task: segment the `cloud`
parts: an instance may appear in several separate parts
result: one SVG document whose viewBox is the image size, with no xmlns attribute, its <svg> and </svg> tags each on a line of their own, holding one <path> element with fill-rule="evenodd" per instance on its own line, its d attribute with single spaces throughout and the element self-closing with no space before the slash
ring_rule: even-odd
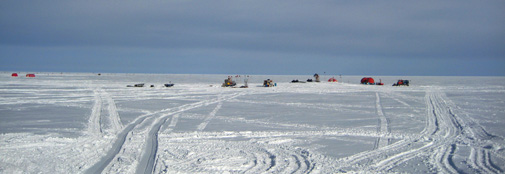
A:
<svg viewBox="0 0 505 174">
<path fill-rule="evenodd" d="M 268 57 L 269 61 L 261 60 L 262 65 L 271 62 L 293 66 L 314 61 L 330 61 L 334 62 L 351 61 L 357 57 L 365 59 L 379 59 L 392 61 L 396 59 L 421 60 L 447 59 L 456 60 L 469 60 L 478 59 L 501 60 L 505 59 L 505 2 L 499 1 L 474 2 L 470 1 L 417 1 L 413 2 L 399 1 L 227 1 L 164 1 L 148 2 L 126 1 L 2 1 L 0 7 L 0 50 L 8 47 L 71 48 L 79 50 L 84 54 L 104 59 L 111 55 L 133 58 L 136 57 L 112 50 L 128 50 L 144 55 L 143 59 L 166 59 L 179 60 L 178 56 L 186 56 L 186 60 L 212 59 L 216 66 L 232 59 L 248 62 L 254 60 L 258 61 L 257 56 Z M 186 65 L 191 68 L 204 66 L 180 61 L 182 66 Z M 2 58 L 15 55 L 7 55 L 3 52 Z M 37 56 L 28 54 L 24 58 Z M 99 52 L 85 52 L 93 50 Z"/>
</svg>

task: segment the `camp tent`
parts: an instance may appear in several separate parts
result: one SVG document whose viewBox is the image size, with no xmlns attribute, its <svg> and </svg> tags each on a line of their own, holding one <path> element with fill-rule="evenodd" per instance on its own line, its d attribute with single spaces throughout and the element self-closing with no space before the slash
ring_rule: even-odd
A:
<svg viewBox="0 0 505 174">
<path fill-rule="evenodd" d="M 361 79 L 361 84 L 374 84 L 375 82 L 373 78 L 369 77 L 365 77 Z"/>
<path fill-rule="evenodd" d="M 35 74 L 26 74 L 26 77 L 35 77 Z"/>
<path fill-rule="evenodd" d="M 12 73 L 12 75 L 10 76 L 14 77 L 18 77 L 18 74 L 16 73 Z"/>
</svg>

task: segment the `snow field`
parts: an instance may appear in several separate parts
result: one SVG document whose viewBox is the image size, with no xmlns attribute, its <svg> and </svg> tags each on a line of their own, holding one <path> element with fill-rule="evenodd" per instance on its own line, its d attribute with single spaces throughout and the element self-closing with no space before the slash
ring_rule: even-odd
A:
<svg viewBox="0 0 505 174">
<path fill-rule="evenodd" d="M 116 74 L 98 76 L 90 74 L 55 74 L 41 75 L 34 79 L 12 78 L 2 73 L 0 84 L 0 119 L 5 121 L 0 122 L 0 173 L 275 173 L 401 172 L 414 173 L 503 173 L 505 169 L 505 132 L 500 129 L 505 123 L 505 85 L 484 77 L 455 77 L 475 83 L 463 86 L 446 77 L 412 77 L 411 87 L 369 86 L 348 83 L 317 83 L 295 84 L 288 83 L 294 76 L 270 76 L 279 86 L 272 88 L 259 88 L 262 76 L 252 78 L 247 89 L 221 88 L 219 82 L 227 76 L 215 75 L 138 75 Z M 126 85 L 143 82 L 157 84 L 154 88 L 126 88 Z M 171 88 L 165 88 L 160 85 L 169 79 L 177 85 Z M 344 77 L 354 81 L 359 82 L 359 77 Z M 480 82 L 495 82 L 482 87 Z M 494 77 L 495 81 L 503 81 L 503 77 Z M 383 77 L 384 82 L 394 77 Z"/>
</svg>

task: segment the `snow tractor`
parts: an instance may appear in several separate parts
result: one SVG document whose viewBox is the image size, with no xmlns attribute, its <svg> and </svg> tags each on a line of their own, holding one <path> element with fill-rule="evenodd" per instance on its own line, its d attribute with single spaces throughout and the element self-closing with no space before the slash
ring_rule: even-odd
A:
<svg viewBox="0 0 505 174">
<path fill-rule="evenodd" d="M 264 79 L 263 87 L 272 87 L 276 86 L 276 83 L 273 82 L 273 80 L 269 79 L 265 80 Z"/>
<path fill-rule="evenodd" d="M 224 80 L 224 84 L 223 82 L 222 87 L 231 87 L 236 86 L 236 82 L 232 80 L 232 76 L 228 76 L 228 78 Z"/>
<path fill-rule="evenodd" d="M 401 79 L 397 81 L 398 82 L 392 85 L 393 86 L 409 86 L 409 80 L 401 80 Z"/>
</svg>

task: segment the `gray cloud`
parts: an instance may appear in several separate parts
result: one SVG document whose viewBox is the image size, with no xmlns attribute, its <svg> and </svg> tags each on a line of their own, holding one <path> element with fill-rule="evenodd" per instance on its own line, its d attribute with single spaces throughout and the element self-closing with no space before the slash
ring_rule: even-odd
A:
<svg viewBox="0 0 505 174">
<path fill-rule="evenodd" d="M 26 54 L 20 59 L 36 59 L 44 55 L 69 59 L 72 50 L 84 55 L 72 57 L 86 57 L 92 62 L 109 58 L 139 59 L 174 63 L 186 68 L 183 73 L 215 73 L 223 63 L 233 65 L 230 60 L 241 62 L 260 64 L 254 67 L 259 71 L 280 74 L 284 73 L 306 73 L 305 71 L 316 71 L 319 67 L 330 69 L 328 63 L 310 63 L 320 61 L 335 64 L 345 62 L 350 65 L 355 66 L 361 61 L 372 60 L 379 65 L 393 64 L 398 60 L 408 59 L 405 63 L 439 59 L 466 60 L 486 59 L 502 63 L 505 58 L 505 1 L 464 1 L 320 1 L 165 1 L 147 2 L 125 1 L 2 1 L 0 7 L 0 47 L 2 63 L 8 64 L 7 56 L 15 56 L 24 49 L 45 48 L 51 49 L 35 49 L 34 54 Z M 360 73 L 353 70 L 357 67 L 341 66 L 343 72 Z M 295 70 L 271 71 L 282 66 L 295 67 Z M 266 71 L 261 70 L 261 65 L 273 64 L 270 70 Z M 382 72 L 370 70 L 362 70 L 369 74 Z M 155 64 L 143 63 L 147 67 L 156 67 Z M 482 63 L 489 68 L 491 63 Z M 455 72 L 454 68 L 445 73 Z M 208 62 L 202 64 L 192 62 Z M 209 72 L 201 72 L 204 68 Z"/>
</svg>

